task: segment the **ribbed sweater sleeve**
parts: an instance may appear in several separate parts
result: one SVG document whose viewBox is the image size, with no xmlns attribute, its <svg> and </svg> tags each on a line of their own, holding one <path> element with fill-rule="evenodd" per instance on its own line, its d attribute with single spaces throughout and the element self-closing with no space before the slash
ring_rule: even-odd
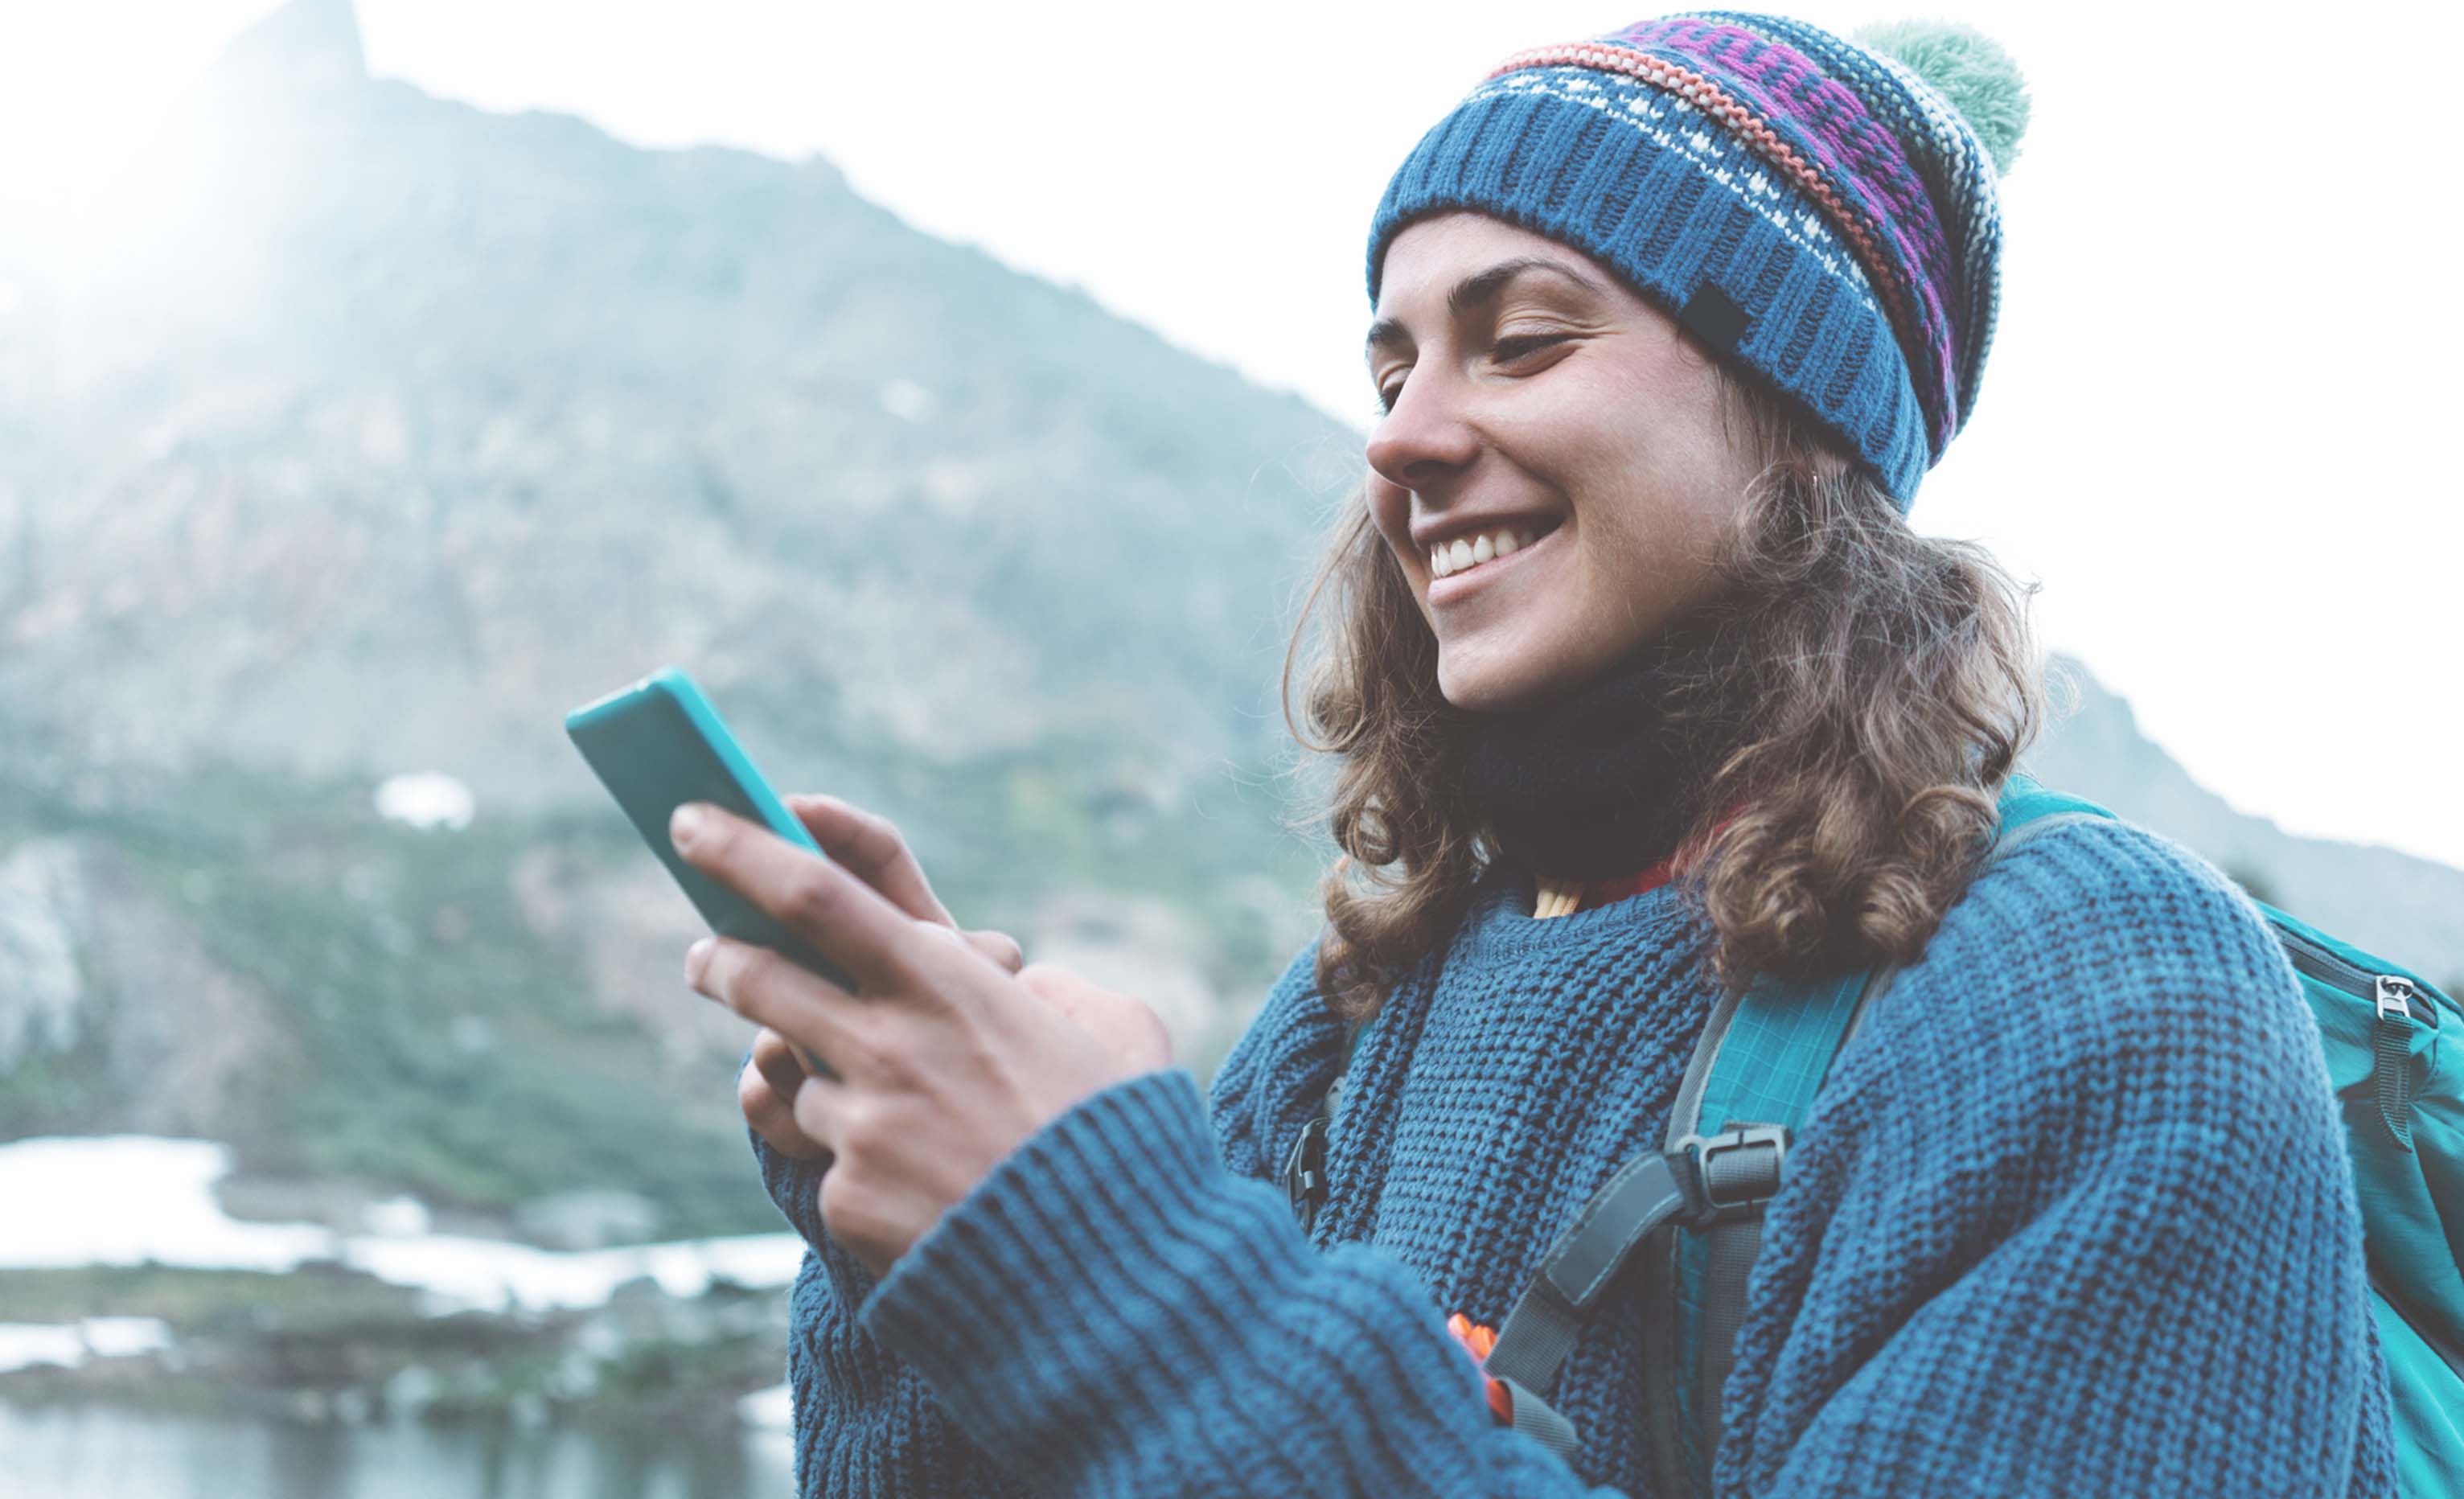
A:
<svg viewBox="0 0 2464 1499">
<path fill-rule="evenodd" d="M 798 1494 L 895 1499 L 963 1495 L 998 1499 L 1022 1493 L 1018 1487 L 956 1429 L 914 1368 L 884 1349 L 859 1325 L 855 1312 L 875 1286 L 872 1275 L 821 1223 L 818 1192 L 827 1160 L 795 1160 L 750 1135 L 764 1188 L 807 1246 L 791 1292 L 787 1369 L 793 1416 L 795 1479 Z"/>
<path fill-rule="evenodd" d="M 1216 1076 L 1212 1113 L 1185 1069 L 1159 1070 L 1123 1081 L 1082 1102 L 1020 1147 L 895 1265 L 860 1313 L 868 1331 L 922 1373 L 965 1434 L 1037 1495 L 1101 1496 L 1400 1495 L 1618 1499 L 1614 1490 L 1588 1487 L 1539 1445 L 1492 1424 L 1477 1372 L 1423 1282 L 1383 1249 L 1348 1244 L 1321 1253 L 1298 1230 L 1265 1142 L 1314 1103 L 1334 1069 L 1342 1030 L 1314 1000 L 1314 944 L 1295 959 Z"/>
<path fill-rule="evenodd" d="M 2386 1381 L 2368 1319 L 2360 1219 L 2321 1047 L 2291 966 L 2255 907 L 2208 864 L 2154 832 L 2098 822 L 2057 828 L 1979 882 L 1918 963 L 1905 970 L 1827 1081 L 1769 1219 L 1730 1383 L 1717 1489 L 1727 1496 L 2123 1494 L 2390 1495 Z"/>
<path fill-rule="evenodd" d="M 1416 1278 L 1383 1250 L 1349 1244 L 1321 1254 L 1303 1238 L 1279 1193 L 1224 1169 L 1192 1077 L 1177 1069 L 1123 1080 L 1073 1108 L 1022 1146 L 893 1266 L 860 1314 L 867 1329 L 921 1371 L 965 1432 L 1037 1494 L 1082 1496 L 1480 1495 L 1485 1498 L 1597 1495 L 1535 1443 L 1491 1424 L 1475 1367 L 1444 1330 L 1442 1312 Z"/>
</svg>

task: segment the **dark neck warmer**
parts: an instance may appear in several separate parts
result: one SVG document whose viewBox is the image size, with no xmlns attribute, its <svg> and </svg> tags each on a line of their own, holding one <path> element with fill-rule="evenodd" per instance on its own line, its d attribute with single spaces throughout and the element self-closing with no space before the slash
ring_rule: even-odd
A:
<svg viewBox="0 0 2464 1499">
<path fill-rule="evenodd" d="M 1645 869 L 1669 855 L 1705 811 L 1705 780 L 1725 756 L 1744 741 L 1749 706 L 1735 701 L 1746 684 L 1734 668 L 1739 631 L 1698 617 L 1665 630 L 1583 686 L 1529 709 L 1479 716 L 1466 743 L 1466 789 L 1491 819 L 1490 829 L 1503 856 L 1561 882 L 1610 879 Z"/>
</svg>

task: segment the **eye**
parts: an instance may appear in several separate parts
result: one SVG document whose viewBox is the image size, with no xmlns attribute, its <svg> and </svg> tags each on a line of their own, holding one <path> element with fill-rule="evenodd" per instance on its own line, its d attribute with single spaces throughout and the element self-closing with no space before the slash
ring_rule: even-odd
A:
<svg viewBox="0 0 2464 1499">
<path fill-rule="evenodd" d="M 1567 341 L 1573 335 L 1564 333 L 1555 333 L 1498 339 L 1491 347 L 1501 363 L 1510 363 L 1539 350 Z"/>
<path fill-rule="evenodd" d="M 1562 332 L 1500 339 L 1492 342 L 1492 352 L 1499 363 L 1512 363 L 1553 345 L 1570 341 L 1575 335 Z M 1393 386 L 1379 388 L 1377 414 L 1390 413 L 1405 381 L 1397 381 Z"/>
</svg>

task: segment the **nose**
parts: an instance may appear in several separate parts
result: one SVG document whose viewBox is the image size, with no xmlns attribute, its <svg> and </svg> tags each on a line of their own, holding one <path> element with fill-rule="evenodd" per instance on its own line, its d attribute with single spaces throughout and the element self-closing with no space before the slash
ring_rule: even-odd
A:
<svg viewBox="0 0 2464 1499">
<path fill-rule="evenodd" d="M 1469 465 L 1479 452 L 1480 439 L 1475 428 L 1466 420 L 1438 370 L 1430 369 L 1406 378 L 1393 408 L 1385 413 L 1373 430 L 1364 454 L 1370 467 L 1390 483 L 1419 494 L 1441 486 L 1446 476 Z"/>
</svg>

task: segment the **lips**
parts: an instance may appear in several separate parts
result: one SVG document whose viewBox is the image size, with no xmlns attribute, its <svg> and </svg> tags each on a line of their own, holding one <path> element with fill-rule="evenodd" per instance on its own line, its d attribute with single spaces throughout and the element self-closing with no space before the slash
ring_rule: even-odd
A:
<svg viewBox="0 0 2464 1499">
<path fill-rule="evenodd" d="M 1453 603 L 1481 588 L 1490 582 L 1529 564 L 1529 561 L 1534 553 L 1546 551 L 1553 554 L 1552 539 L 1562 527 L 1560 523 L 1552 521 L 1529 544 L 1503 555 L 1493 555 L 1489 561 L 1478 562 L 1443 576 L 1433 575 L 1427 593 L 1431 606 L 1440 606 Z"/>
</svg>

